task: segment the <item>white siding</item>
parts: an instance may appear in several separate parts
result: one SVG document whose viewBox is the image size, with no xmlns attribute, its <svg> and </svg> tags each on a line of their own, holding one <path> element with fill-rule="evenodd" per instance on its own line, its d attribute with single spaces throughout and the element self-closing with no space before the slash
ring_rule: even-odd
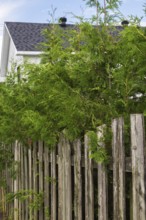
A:
<svg viewBox="0 0 146 220">
<path fill-rule="evenodd" d="M 10 38 L 8 33 L 6 29 L 4 27 L 4 31 L 2 45 L 1 61 L 1 77 L 5 77 L 6 75 L 7 68 L 8 62 L 9 46 L 10 42 Z"/>
<path fill-rule="evenodd" d="M 24 55 L 23 58 L 23 62 L 27 62 L 32 63 L 39 64 L 41 60 L 41 57 L 38 55 Z"/>
<path fill-rule="evenodd" d="M 16 50 L 14 44 L 12 40 L 10 40 L 9 48 L 8 59 L 8 63 L 7 68 L 8 72 L 12 70 L 11 69 L 12 65 L 16 62 L 18 62 L 16 58 Z"/>
<path fill-rule="evenodd" d="M 2 47 L 1 64 L 0 82 L 1 80 L 2 82 L 7 75 L 9 71 L 10 72 L 13 64 L 17 66 L 18 66 L 23 63 L 27 61 L 27 62 L 32 63 L 39 64 L 41 59 L 40 56 L 41 52 L 37 51 L 17 51 L 17 50 L 11 37 L 6 26 L 4 28 L 3 40 Z"/>
</svg>

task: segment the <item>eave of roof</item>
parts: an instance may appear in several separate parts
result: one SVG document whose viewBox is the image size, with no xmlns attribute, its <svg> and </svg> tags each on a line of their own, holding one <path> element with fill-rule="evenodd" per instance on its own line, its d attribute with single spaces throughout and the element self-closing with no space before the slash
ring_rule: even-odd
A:
<svg viewBox="0 0 146 220">
<path fill-rule="evenodd" d="M 36 56 L 40 55 L 44 52 L 38 51 L 17 51 L 16 54 L 16 56 L 22 55 L 26 56 L 24 55 L 29 55 L 32 56 L 30 55 Z"/>
</svg>

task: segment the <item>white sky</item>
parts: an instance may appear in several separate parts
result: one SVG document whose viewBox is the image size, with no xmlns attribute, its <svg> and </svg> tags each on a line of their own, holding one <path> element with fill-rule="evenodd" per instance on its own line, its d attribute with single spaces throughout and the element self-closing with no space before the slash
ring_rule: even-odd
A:
<svg viewBox="0 0 146 220">
<path fill-rule="evenodd" d="M 84 17 L 90 17 L 94 12 L 93 8 L 89 8 L 85 5 L 85 1 L 81 0 L 27 0 L 0 0 L 0 50 L 1 52 L 2 32 L 2 28 L 4 21 L 12 21 L 33 22 L 46 22 L 50 21 L 50 17 L 49 12 L 51 13 L 52 11 L 52 7 L 57 9 L 55 15 L 58 18 L 62 16 L 66 16 L 68 19 L 68 23 L 73 23 L 74 21 L 73 14 L 72 16 L 71 12 L 76 15 L 84 15 Z M 120 9 L 120 10 L 125 16 L 126 19 L 128 14 L 131 14 L 136 15 L 140 18 L 143 14 L 144 16 L 143 9 L 143 4 L 146 3 L 146 0 L 123 0 L 123 3 Z M 146 17 L 142 20 L 141 24 L 146 26 Z M 98 0 L 101 2 L 104 0 Z"/>
</svg>

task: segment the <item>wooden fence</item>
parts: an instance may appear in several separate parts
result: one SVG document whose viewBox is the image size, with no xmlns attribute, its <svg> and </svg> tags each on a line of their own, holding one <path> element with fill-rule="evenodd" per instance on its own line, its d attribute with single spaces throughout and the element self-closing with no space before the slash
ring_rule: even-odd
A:
<svg viewBox="0 0 146 220">
<path fill-rule="evenodd" d="M 15 178 L 11 178 L 6 170 L 7 188 L 7 193 L 15 193 L 8 196 L 13 200 L 6 205 L 7 219 L 18 220 L 97 220 L 146 220 L 145 178 L 145 153 L 144 118 L 142 114 L 134 114 L 130 116 L 131 126 L 130 134 L 131 136 L 131 157 L 127 158 L 125 155 L 124 138 L 124 122 L 122 118 L 116 119 L 112 121 L 112 160 L 111 164 L 107 166 L 93 162 L 90 157 L 89 144 L 89 140 L 86 135 L 83 141 L 77 140 L 71 143 L 63 137 L 60 138 L 60 142 L 54 151 L 49 153 L 48 148 L 41 142 L 33 144 L 28 148 L 24 147 L 18 142 L 13 146 L 15 165 L 16 171 Z M 103 137 L 103 126 L 101 126 L 97 133 L 98 137 Z M 100 142 L 100 146 L 104 148 L 104 143 Z"/>
</svg>

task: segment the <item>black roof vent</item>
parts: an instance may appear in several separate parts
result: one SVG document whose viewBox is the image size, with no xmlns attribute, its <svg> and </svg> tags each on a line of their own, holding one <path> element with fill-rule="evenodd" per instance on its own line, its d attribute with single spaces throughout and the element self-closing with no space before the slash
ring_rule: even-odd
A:
<svg viewBox="0 0 146 220">
<path fill-rule="evenodd" d="M 65 27 L 66 26 L 67 18 L 66 17 L 62 17 L 59 19 L 60 25 L 60 26 Z"/>
<path fill-rule="evenodd" d="M 122 27 L 123 26 L 128 26 L 129 22 L 130 21 L 124 20 L 121 22 Z"/>
</svg>

